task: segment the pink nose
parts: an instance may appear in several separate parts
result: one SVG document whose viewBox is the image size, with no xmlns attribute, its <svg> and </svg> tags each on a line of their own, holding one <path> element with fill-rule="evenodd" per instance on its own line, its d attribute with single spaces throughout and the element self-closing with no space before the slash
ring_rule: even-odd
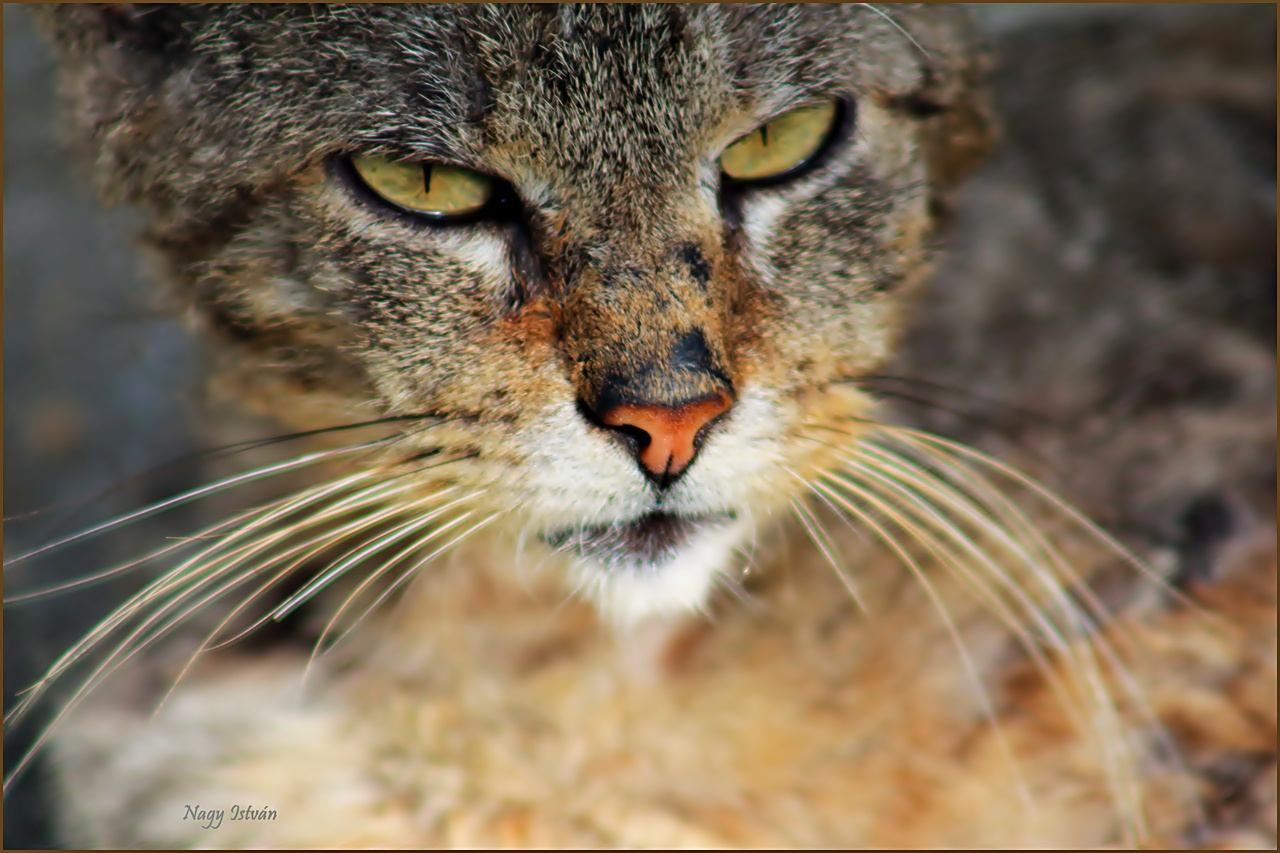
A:
<svg viewBox="0 0 1280 853">
<path fill-rule="evenodd" d="M 644 443 L 637 459 L 655 477 L 674 477 L 686 468 L 696 455 L 695 440 L 700 430 L 715 418 L 729 409 L 733 401 L 729 393 L 721 391 L 712 397 L 691 402 L 675 408 L 653 405 L 620 405 L 601 414 L 600 421 L 605 425 L 615 427 L 628 427 L 645 433 L 648 437 L 648 445 Z"/>
</svg>

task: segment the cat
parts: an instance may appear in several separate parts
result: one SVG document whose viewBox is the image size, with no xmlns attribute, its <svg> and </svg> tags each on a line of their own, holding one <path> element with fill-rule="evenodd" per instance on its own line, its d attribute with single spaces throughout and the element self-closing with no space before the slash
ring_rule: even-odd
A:
<svg viewBox="0 0 1280 853">
<path fill-rule="evenodd" d="M 1094 23 L 1006 40 L 990 98 L 987 56 L 958 8 L 860 7 L 229 7 L 75 6 L 42 12 L 64 64 L 65 87 L 104 197 L 144 208 L 153 250 L 221 356 L 220 382 L 300 433 L 279 473 L 321 468 L 310 482 L 163 549 L 164 573 L 89 639 L 115 660 L 155 645 L 109 680 L 90 676 L 47 739 L 63 832 L 84 846 L 1021 846 L 1274 844 L 1275 641 L 1274 18 L 1260 12 Z M 1141 559 L 999 458 L 1048 482 L 1139 552 Z M 278 624 L 306 644 L 227 642 Z M 997 153 L 963 188 L 999 134 Z"/>
</svg>

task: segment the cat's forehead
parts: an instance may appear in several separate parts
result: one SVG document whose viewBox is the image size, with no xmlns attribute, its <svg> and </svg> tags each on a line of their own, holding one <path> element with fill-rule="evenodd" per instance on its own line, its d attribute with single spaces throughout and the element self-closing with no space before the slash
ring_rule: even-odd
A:
<svg viewBox="0 0 1280 853">
<path fill-rule="evenodd" d="M 551 15 L 523 16 L 510 22 L 518 37 L 500 42 L 488 37 L 480 61 L 486 109 L 479 123 L 486 147 L 533 159 L 579 176 L 628 174 L 653 182 L 671 179 L 672 173 L 687 165 L 689 151 L 710 124 L 717 122 L 744 94 L 735 79 L 732 47 L 720 21 L 695 9 L 669 6 L 561 8 Z"/>
<path fill-rule="evenodd" d="M 341 42 L 355 41 L 368 67 L 383 63 L 397 71 L 398 92 L 382 91 L 390 97 L 378 135 L 411 152 L 515 169 L 523 162 L 581 179 L 628 177 L 655 186 L 689 172 L 695 158 L 726 142 L 723 136 L 748 132 L 754 122 L 820 93 L 875 86 L 875 77 L 901 75 L 910 65 L 911 42 L 882 19 L 859 8 L 677 6 L 673 5 L 457 6 L 364 11 L 374 29 L 391 34 L 370 54 L 364 30 L 350 24 L 338 29 L 337 50 L 351 50 Z"/>
</svg>

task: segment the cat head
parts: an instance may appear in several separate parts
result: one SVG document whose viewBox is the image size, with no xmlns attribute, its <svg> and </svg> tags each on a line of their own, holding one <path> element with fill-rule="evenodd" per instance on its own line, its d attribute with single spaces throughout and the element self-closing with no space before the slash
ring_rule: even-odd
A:
<svg viewBox="0 0 1280 853">
<path fill-rule="evenodd" d="M 408 416 L 388 471 L 431 457 L 408 475 L 424 489 L 458 488 L 509 526 L 570 553 L 582 581 L 621 619 L 699 605 L 757 519 L 788 503 L 833 443 L 855 438 L 871 404 L 851 383 L 888 356 L 906 296 L 926 268 L 935 221 L 950 185 L 978 160 L 991 135 L 980 60 L 962 13 L 952 9 L 851 6 L 147 6 L 63 7 L 44 14 L 64 58 L 64 82 L 105 197 L 144 206 L 171 278 L 236 360 L 244 388 L 287 416 L 295 400 L 323 400 L 347 414 Z"/>
</svg>

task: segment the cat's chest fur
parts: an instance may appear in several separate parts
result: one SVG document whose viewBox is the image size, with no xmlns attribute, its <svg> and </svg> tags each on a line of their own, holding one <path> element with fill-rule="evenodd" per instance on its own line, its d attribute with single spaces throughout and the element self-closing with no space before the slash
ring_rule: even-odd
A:
<svg viewBox="0 0 1280 853">
<path fill-rule="evenodd" d="M 1134 831 L 1114 805 L 1114 780 L 1098 754 L 1104 747 L 1010 634 L 962 584 L 935 575 L 933 583 L 958 634 L 952 636 L 917 579 L 897 571 L 898 557 L 849 534 L 835 538 L 859 573 L 861 610 L 810 543 L 793 540 L 786 563 L 745 605 L 707 620 L 686 618 L 646 625 L 620 636 L 544 576 L 513 585 L 511 568 L 474 548 L 309 669 L 306 650 L 251 657 L 224 651 L 205 658 L 155 718 L 148 717 L 155 693 L 132 691 L 114 709 L 109 698 L 58 740 L 54 756 L 65 785 L 64 826 L 106 845 L 234 846 L 451 847 L 1033 846 L 1049 839 L 1068 846 L 1108 845 Z M 1128 630 L 1181 663 L 1139 662 L 1132 675 L 1159 684 L 1146 697 L 1177 716 L 1184 731 L 1223 732 L 1236 750 L 1265 749 L 1266 731 L 1217 698 L 1220 683 L 1251 693 L 1265 649 L 1255 639 L 1274 629 L 1273 588 L 1248 579 L 1266 571 L 1267 545 L 1254 541 L 1224 568 L 1241 579 L 1223 586 L 1212 603 L 1234 626 L 1209 630 L 1186 612 L 1116 622 L 1107 636 L 1122 643 Z M 1186 831 L 1186 777 L 1154 741 L 1138 763 L 1147 837 L 1175 840 Z M 277 818 L 209 823 L 180 818 L 190 804 L 273 810 Z M 143 825 L 129 806 L 137 804 L 153 818 Z M 1058 675 L 1071 682 L 1070 664 L 1057 663 Z"/>
</svg>

